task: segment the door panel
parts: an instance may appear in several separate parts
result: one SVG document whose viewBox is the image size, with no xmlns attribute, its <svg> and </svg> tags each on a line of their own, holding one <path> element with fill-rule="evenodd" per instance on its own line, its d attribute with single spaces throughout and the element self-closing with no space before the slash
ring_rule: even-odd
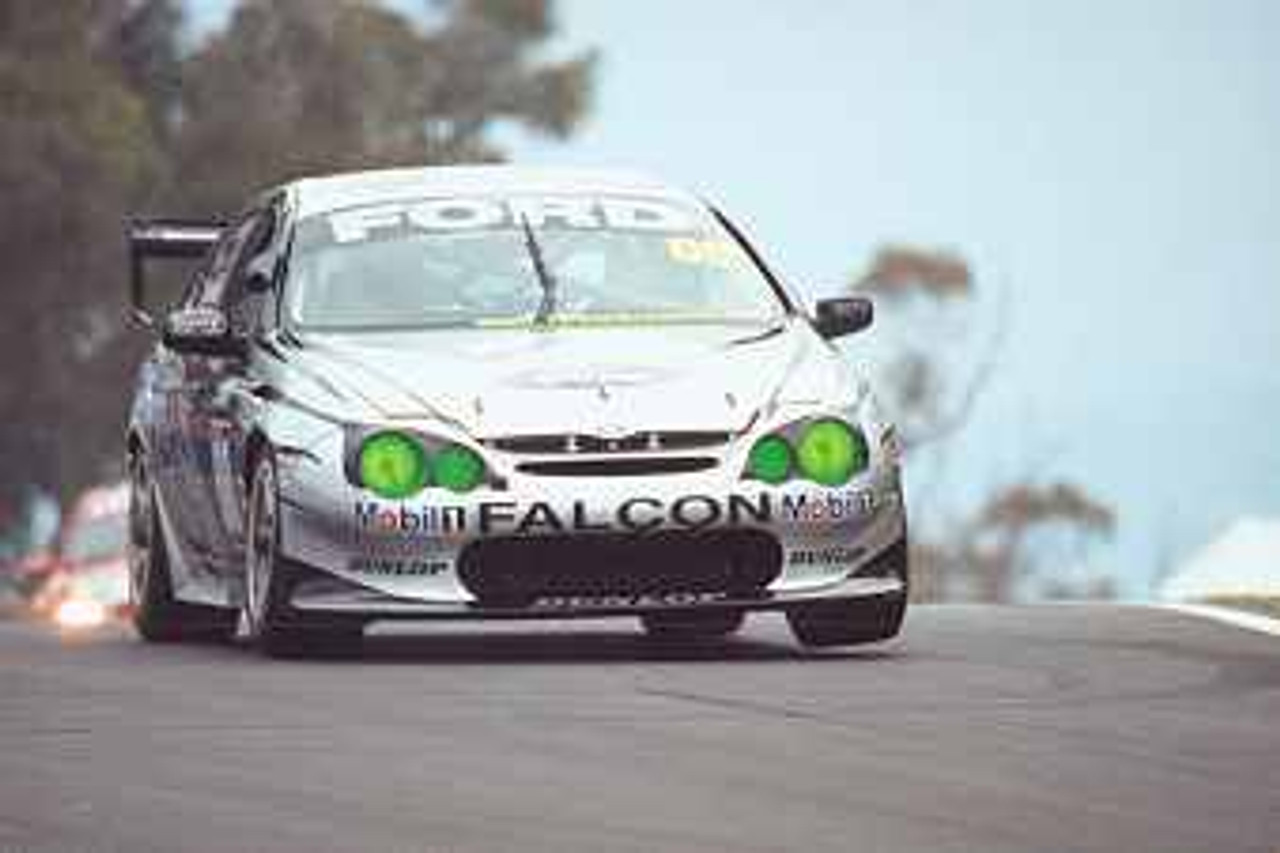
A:
<svg viewBox="0 0 1280 853">
<path fill-rule="evenodd" d="M 175 407 L 178 417 L 182 466 L 180 503 L 184 526 L 205 569 L 222 576 L 239 573 L 241 548 L 239 508 L 218 500 L 218 481 L 241 442 L 241 428 L 232 387 L 241 381 L 245 367 L 241 358 L 190 354 L 181 356 L 183 378 Z M 226 309 L 246 247 L 263 216 L 255 211 L 238 220 L 215 249 L 208 269 L 192 295 L 192 305 Z"/>
</svg>

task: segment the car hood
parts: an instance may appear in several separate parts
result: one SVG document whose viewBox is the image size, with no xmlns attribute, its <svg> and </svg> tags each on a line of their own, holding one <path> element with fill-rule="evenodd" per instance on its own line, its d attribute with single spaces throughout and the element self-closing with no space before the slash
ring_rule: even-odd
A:
<svg viewBox="0 0 1280 853">
<path fill-rule="evenodd" d="M 478 438 L 572 432 L 609 436 L 652 430 L 742 431 L 749 426 L 759 410 L 802 374 L 838 385 L 839 359 L 805 322 L 794 319 L 770 328 L 717 325 L 533 330 L 457 330 L 417 332 L 307 335 L 297 366 L 322 377 L 384 419 L 437 419 L 451 422 Z"/>
</svg>

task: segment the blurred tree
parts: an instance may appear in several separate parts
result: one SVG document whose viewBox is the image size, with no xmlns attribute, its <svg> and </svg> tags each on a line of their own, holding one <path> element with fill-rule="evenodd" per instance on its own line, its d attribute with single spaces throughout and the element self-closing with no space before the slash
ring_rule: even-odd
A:
<svg viewBox="0 0 1280 853">
<path fill-rule="evenodd" d="M 119 19 L 114 38 L 108 43 L 109 57 L 119 70 L 124 82 L 143 100 L 153 136 L 166 148 L 172 141 L 172 131 L 177 122 L 181 97 L 184 58 L 181 50 L 184 15 L 178 0 L 135 0 L 128 14 Z"/>
<path fill-rule="evenodd" d="M 954 347 L 970 330 L 977 283 L 967 260 L 950 250 L 906 245 L 880 247 L 866 271 L 852 280 L 851 290 L 870 295 L 904 328 L 883 369 L 886 404 L 897 420 L 907 453 L 917 457 L 921 448 L 942 444 L 967 423 L 994 370 L 1004 330 L 1001 317 L 982 356 L 961 377 L 956 377 Z M 1048 534 L 1064 535 L 1076 545 L 1076 559 L 1087 542 L 1114 532 L 1115 514 L 1075 484 L 1056 483 L 1044 487 L 1025 480 L 995 490 L 969 518 L 948 525 L 941 535 L 926 538 L 927 525 L 915 525 L 912 545 L 913 597 L 924 601 L 959 597 L 1001 602 L 1025 592 L 1055 597 L 1110 597 L 1114 592 L 1107 579 L 1069 577 L 1060 571 L 1041 578 L 1037 559 L 1046 550 Z M 950 334 L 937 334 L 935 325 L 945 314 L 952 314 Z"/>
<path fill-rule="evenodd" d="M 855 278 L 851 289 L 874 297 L 880 307 L 889 309 L 909 331 L 909 336 L 901 336 L 884 370 L 886 402 L 896 414 L 904 447 L 909 451 L 944 439 L 963 425 L 992 374 L 1003 328 L 997 328 L 985 357 L 963 378 L 946 369 L 950 359 L 942 356 L 942 348 L 953 341 L 962 343 L 968 326 L 970 304 L 976 293 L 976 283 L 967 260 L 950 250 L 904 245 L 888 245 L 877 250 L 867 271 Z M 936 324 L 946 313 L 961 312 L 959 330 L 947 336 L 920 334 L 922 326 Z"/>
<path fill-rule="evenodd" d="M 116 36 L 133 9 L 125 0 L 7 0 L 0 8 L 0 227 L 0 256 L 5 258 L 6 272 L 0 293 L 5 369 L 0 377 L 0 471 L 0 488 L 13 500 L 32 484 L 54 492 L 102 474 L 102 461 L 117 456 L 118 431 L 125 407 L 121 382 L 137 355 L 137 343 L 122 334 L 119 320 L 123 294 L 120 222 L 154 176 L 159 153 L 147 126 L 145 102 L 132 89 L 113 56 Z"/>
<path fill-rule="evenodd" d="M 435 3 L 434 25 L 426 29 L 397 11 L 359 0 L 316 3 L 309 0 L 248 0 L 237 8 L 226 31 L 210 39 L 186 64 L 180 111 L 173 117 L 177 182 L 172 197 L 187 213 L 230 213 L 250 192 L 283 180 L 316 172 L 408 164 L 490 161 L 503 157 L 488 136 L 496 122 L 512 121 L 560 138 L 569 135 L 587 110 L 594 59 L 590 53 L 555 63 L 534 63 L 530 54 L 554 33 L 548 0 L 460 0 Z"/>
<path fill-rule="evenodd" d="M 1071 566 L 1058 566 L 1046 577 L 1041 577 L 1036 542 L 1037 535 L 1058 533 L 1074 541 L 1077 558 L 1089 540 L 1112 535 L 1115 524 L 1115 513 L 1074 484 L 1059 482 L 1044 486 L 1027 483 L 1017 483 L 999 490 L 987 499 L 956 537 L 952 547 L 953 569 L 970 596 L 979 600 L 1002 601 L 1012 599 L 1021 585 L 1036 584 L 1031 592 L 1048 597 L 1110 597 L 1115 593 L 1107 579 L 1088 577 L 1081 583 L 1063 572 Z"/>
<path fill-rule="evenodd" d="M 595 54 L 587 53 L 559 62 L 539 62 L 534 53 L 554 34 L 551 0 L 431 0 L 421 23 L 370 0 L 242 0 L 225 29 L 192 48 L 184 44 L 182 0 L 1 0 L 0 19 L 0 249 L 7 266 L 0 293 L 5 369 L 0 374 L 0 499 L 19 500 L 29 484 L 62 494 L 119 471 L 120 438 L 133 368 L 147 340 L 122 328 L 125 266 L 121 228 L 127 216 L 144 213 L 228 214 L 257 189 L 303 174 L 347 168 L 501 159 L 503 153 L 490 138 L 495 125 L 506 120 L 560 138 L 572 132 L 588 108 Z"/>
</svg>

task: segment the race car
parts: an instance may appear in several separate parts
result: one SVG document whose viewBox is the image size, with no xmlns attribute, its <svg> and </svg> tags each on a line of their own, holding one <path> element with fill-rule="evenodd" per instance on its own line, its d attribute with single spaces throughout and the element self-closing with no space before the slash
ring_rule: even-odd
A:
<svg viewBox="0 0 1280 853">
<path fill-rule="evenodd" d="M 159 338 L 140 370 L 126 441 L 131 487 L 130 574 L 136 631 L 149 641 L 227 638 L 240 626 L 268 654 L 292 654 L 354 641 L 372 620 L 497 619 L 633 616 L 656 638 L 692 641 L 729 636 L 751 611 L 782 611 L 801 644 L 823 646 L 883 641 L 900 631 L 908 595 L 907 536 L 897 440 L 868 386 L 831 342 L 870 325 L 873 305 L 861 296 L 826 299 L 809 314 L 726 216 L 695 195 L 648 178 L 609 172 L 486 166 L 384 170 L 301 179 L 264 193 L 228 222 L 137 220 L 130 224 L 133 314 Z M 153 258 L 202 258 L 177 306 L 156 318 L 145 308 Z"/>
</svg>

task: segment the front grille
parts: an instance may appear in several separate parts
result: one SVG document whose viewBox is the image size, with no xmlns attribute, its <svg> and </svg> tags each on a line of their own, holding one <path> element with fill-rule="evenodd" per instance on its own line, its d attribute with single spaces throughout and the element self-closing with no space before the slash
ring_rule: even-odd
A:
<svg viewBox="0 0 1280 853">
<path fill-rule="evenodd" d="M 472 542 L 460 554 L 457 571 L 462 584 L 483 606 L 525 607 L 544 597 L 600 597 L 667 596 L 683 594 L 720 594 L 736 599 L 760 597 L 782 569 L 782 548 L 774 537 L 760 530 L 666 531 L 643 535 L 602 534 L 571 537 L 503 537 Z"/>
<path fill-rule="evenodd" d="M 607 438 L 584 434 L 546 434 L 498 437 L 487 440 L 485 445 L 501 451 L 524 455 L 595 454 L 678 451 L 721 446 L 730 441 L 731 433 L 714 431 L 645 431 L 617 438 Z"/>
<path fill-rule="evenodd" d="M 687 473 L 713 469 L 717 464 L 717 459 L 709 457 L 684 457 L 643 456 L 639 457 L 533 461 L 519 463 L 516 467 L 519 472 L 541 476 L 581 477 L 640 476 Z"/>
</svg>

